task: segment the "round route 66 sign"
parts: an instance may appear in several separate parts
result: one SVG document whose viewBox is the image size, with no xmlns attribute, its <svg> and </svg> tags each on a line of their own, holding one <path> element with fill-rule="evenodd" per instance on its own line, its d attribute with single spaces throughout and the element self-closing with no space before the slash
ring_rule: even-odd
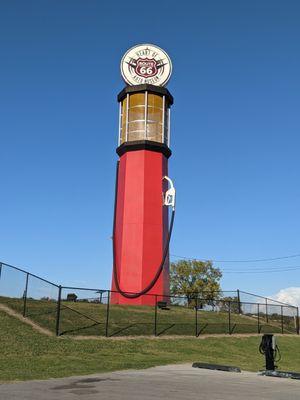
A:
<svg viewBox="0 0 300 400">
<path fill-rule="evenodd" d="M 165 86 L 170 78 L 172 70 L 172 63 L 167 53 L 157 46 L 150 44 L 140 44 L 142 45 L 137 45 L 129 49 L 124 55 L 121 61 L 121 73 L 123 78 L 128 85 L 150 84 L 158 86 Z"/>
</svg>

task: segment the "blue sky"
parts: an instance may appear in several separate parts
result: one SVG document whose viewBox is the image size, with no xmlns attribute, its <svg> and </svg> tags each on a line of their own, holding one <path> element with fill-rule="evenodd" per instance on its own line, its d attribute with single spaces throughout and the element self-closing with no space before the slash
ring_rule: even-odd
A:
<svg viewBox="0 0 300 400">
<path fill-rule="evenodd" d="M 300 253 L 300 197 L 299 174 L 300 116 L 299 112 L 300 90 L 300 3 L 296 1 L 189 1 L 183 2 L 159 1 L 133 3 L 72 0 L 55 1 L 51 0 L 23 1 L 3 0 L 0 6 L 0 133 L 1 137 L 0 260 L 22 267 L 56 282 L 106 288 L 110 286 L 112 257 L 111 240 L 118 119 L 117 93 L 124 87 L 119 70 L 119 63 L 124 52 L 134 44 L 147 42 L 157 44 L 168 52 L 173 62 L 173 75 L 168 87 L 176 99 L 172 110 L 170 175 L 175 181 L 177 192 L 177 212 L 170 254 L 220 260 L 260 259 Z M 229 271 L 247 271 L 253 267 L 300 266 L 300 257 L 268 262 L 236 263 L 215 263 L 224 270 L 223 289 L 239 288 L 262 294 L 271 294 L 291 286 L 299 286 L 300 270 L 271 273 L 229 273 Z"/>
</svg>

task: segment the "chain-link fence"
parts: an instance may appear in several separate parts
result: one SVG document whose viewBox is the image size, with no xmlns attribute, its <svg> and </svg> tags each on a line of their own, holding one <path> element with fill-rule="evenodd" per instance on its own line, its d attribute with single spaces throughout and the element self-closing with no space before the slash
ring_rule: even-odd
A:
<svg viewBox="0 0 300 400">
<path fill-rule="evenodd" d="M 107 290 L 60 286 L 21 269 L 7 264 L 0 263 L 0 303 L 29 318 L 41 326 L 59 335 L 104 336 L 108 337 L 125 336 L 136 336 L 191 335 L 196 336 L 208 334 L 276 333 L 287 334 L 299 334 L 299 308 L 273 300 L 238 290 L 234 291 L 209 292 L 195 293 L 188 296 L 176 295 L 162 297 L 154 294 L 146 294 L 136 299 L 126 299 L 118 293 Z"/>
<path fill-rule="evenodd" d="M 57 299 L 58 301 L 59 286 L 49 281 L 21 269 L 4 263 L 0 263 L 0 303 L 9 307 L 24 316 L 29 318 L 38 324 L 56 333 Z"/>
</svg>

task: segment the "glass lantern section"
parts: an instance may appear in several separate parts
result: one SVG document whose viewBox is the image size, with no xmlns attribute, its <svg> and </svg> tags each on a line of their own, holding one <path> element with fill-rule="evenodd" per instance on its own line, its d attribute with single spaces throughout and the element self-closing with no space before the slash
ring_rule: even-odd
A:
<svg viewBox="0 0 300 400">
<path fill-rule="evenodd" d="M 133 141 L 146 140 L 163 143 L 169 146 L 169 108 L 166 103 L 166 99 L 164 95 L 159 95 L 154 93 L 150 93 L 146 92 L 128 94 L 120 103 L 120 115 L 119 138 L 119 146 L 123 143 Z"/>
</svg>

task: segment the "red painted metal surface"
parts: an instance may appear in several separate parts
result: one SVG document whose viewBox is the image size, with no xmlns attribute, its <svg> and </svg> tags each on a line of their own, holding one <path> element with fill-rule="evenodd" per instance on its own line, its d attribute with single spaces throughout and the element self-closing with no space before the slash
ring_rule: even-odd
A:
<svg viewBox="0 0 300 400">
<path fill-rule="evenodd" d="M 117 194 L 115 243 L 116 247 L 116 263 L 121 291 L 136 293 L 146 287 L 154 277 L 161 262 L 168 232 L 168 208 L 164 205 L 162 196 L 164 183 L 163 178 L 167 174 L 168 160 L 162 153 L 146 150 L 129 151 L 122 155 L 120 159 Z M 135 304 L 154 305 L 156 300 L 154 294 L 159 294 L 157 300 L 162 300 L 164 296 L 169 295 L 169 257 L 167 257 L 163 271 L 157 282 L 148 294 L 135 299 L 127 299 L 119 293 L 111 293 L 111 304 Z M 112 285 L 112 290 L 116 290 L 113 278 Z"/>
</svg>

